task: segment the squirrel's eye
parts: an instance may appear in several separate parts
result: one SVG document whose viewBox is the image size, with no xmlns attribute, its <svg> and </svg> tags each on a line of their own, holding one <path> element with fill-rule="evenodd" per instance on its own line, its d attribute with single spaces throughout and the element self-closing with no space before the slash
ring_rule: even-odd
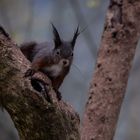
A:
<svg viewBox="0 0 140 140">
<path fill-rule="evenodd" d="M 56 53 L 58 56 L 60 54 L 60 50 L 57 50 Z"/>
<path fill-rule="evenodd" d="M 71 53 L 71 56 L 73 56 L 73 53 Z"/>
</svg>

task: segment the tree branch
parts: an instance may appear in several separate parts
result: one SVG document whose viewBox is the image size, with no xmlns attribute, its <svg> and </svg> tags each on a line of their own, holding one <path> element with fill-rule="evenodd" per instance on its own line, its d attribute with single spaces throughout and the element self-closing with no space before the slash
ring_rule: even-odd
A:
<svg viewBox="0 0 140 140">
<path fill-rule="evenodd" d="M 41 94 L 33 89 L 31 85 L 30 79 L 24 78 L 24 74 L 30 66 L 30 64 L 27 60 L 23 55 L 17 45 L 13 43 L 10 39 L 5 36 L 4 31 L 0 27 L 0 104 L 7 110 L 11 117 L 18 131 L 21 140 L 55 140 L 70 139 L 79 140 L 79 116 L 73 110 L 71 106 L 67 104 L 62 101 L 58 102 L 55 96 L 55 94 L 52 88 L 51 83 L 47 76 L 41 73 L 37 73 L 33 78 L 38 78 L 44 81 L 47 85 L 48 93 L 51 97 L 52 102 L 48 102 Z"/>
<path fill-rule="evenodd" d="M 103 34 L 101 43 L 101 47 L 99 51 L 96 67 L 93 80 L 89 92 L 89 98 L 86 107 L 86 111 L 84 117 L 83 127 L 82 134 L 82 140 L 112 140 L 113 138 L 121 106 L 124 96 L 127 84 L 129 74 L 136 47 L 140 36 L 140 0 L 111 0 L 108 10 Z"/>
</svg>

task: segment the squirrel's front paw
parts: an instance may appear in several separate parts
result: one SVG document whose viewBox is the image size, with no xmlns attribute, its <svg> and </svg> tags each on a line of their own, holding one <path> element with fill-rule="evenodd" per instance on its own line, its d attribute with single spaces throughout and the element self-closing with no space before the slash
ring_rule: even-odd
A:
<svg viewBox="0 0 140 140">
<path fill-rule="evenodd" d="M 32 69 L 28 69 L 25 73 L 24 77 L 26 77 L 33 76 L 35 72 L 36 71 Z"/>
</svg>

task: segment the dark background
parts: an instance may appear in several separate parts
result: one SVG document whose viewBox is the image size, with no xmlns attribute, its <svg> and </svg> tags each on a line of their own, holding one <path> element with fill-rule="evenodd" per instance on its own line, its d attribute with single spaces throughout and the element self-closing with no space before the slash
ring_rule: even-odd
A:
<svg viewBox="0 0 140 140">
<path fill-rule="evenodd" d="M 9 33 L 14 41 L 18 44 L 28 41 L 35 40 L 39 42 L 48 41 L 52 41 L 53 36 L 50 23 L 53 22 L 57 28 L 64 40 L 68 40 L 72 38 L 74 31 L 79 23 L 81 29 L 88 27 L 79 37 L 76 44 L 75 48 L 74 61 L 70 73 L 66 78 L 61 88 L 61 91 L 63 95 L 63 99 L 71 104 L 80 115 L 82 120 L 84 109 L 88 93 L 89 84 L 91 80 L 93 73 L 94 66 L 96 62 L 97 51 L 100 45 L 101 37 L 105 20 L 106 11 L 110 0 L 0 0 L 0 23 Z M 140 106 L 140 93 L 139 95 L 140 87 L 140 45 L 138 45 L 136 52 L 135 60 L 131 72 L 124 102 L 122 107 L 118 125 L 117 130 L 115 137 L 115 140 L 140 140 Z M 18 134 L 10 117 L 5 110 L 0 112 L 0 140 L 18 140 Z"/>
</svg>

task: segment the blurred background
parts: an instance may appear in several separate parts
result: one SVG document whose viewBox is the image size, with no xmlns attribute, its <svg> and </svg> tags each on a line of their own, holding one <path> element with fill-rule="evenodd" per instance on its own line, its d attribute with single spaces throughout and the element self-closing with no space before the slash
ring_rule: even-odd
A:
<svg viewBox="0 0 140 140">
<path fill-rule="evenodd" d="M 92 78 L 94 67 L 96 61 L 97 51 L 100 45 L 101 38 L 105 20 L 105 16 L 109 2 L 109 0 L 0 0 L 0 23 L 9 33 L 14 41 L 19 44 L 33 40 L 40 42 L 47 41 L 52 41 L 53 36 L 50 23 L 53 22 L 57 28 L 61 36 L 65 40 L 70 40 L 73 36 L 73 34 L 78 24 L 80 24 L 81 29 L 88 27 L 79 37 L 76 44 L 75 48 L 74 61 L 70 73 L 66 78 L 61 88 L 62 95 L 64 100 L 73 106 L 80 115 L 81 119 L 82 119 L 85 104 L 87 99 L 88 93 L 89 84 Z M 140 87 L 139 85 L 140 81 L 140 66 L 139 62 L 140 58 L 140 46 L 138 44 L 132 70 L 131 71 L 125 98 L 121 111 L 117 128 L 116 134 L 114 140 L 140 140 L 140 107 L 139 109 L 140 101 L 140 93 L 139 95 Z M 17 131 L 10 117 L 6 111 L 0 111 L 0 140 L 19 140 Z"/>
</svg>

